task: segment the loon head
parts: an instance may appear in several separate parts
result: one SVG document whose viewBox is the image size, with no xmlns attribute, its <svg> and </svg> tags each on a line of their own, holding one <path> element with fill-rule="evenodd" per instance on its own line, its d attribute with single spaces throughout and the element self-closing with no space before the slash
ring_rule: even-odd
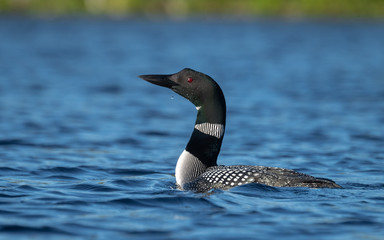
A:
<svg viewBox="0 0 384 240">
<path fill-rule="evenodd" d="M 201 113 L 196 122 L 203 122 L 220 123 L 225 124 L 225 114 L 226 110 L 225 99 L 222 91 L 218 84 L 209 76 L 200 72 L 187 68 L 186 68 L 175 74 L 159 75 L 158 74 L 152 75 L 140 75 L 139 77 L 151 83 L 168 88 L 192 102 Z"/>
</svg>

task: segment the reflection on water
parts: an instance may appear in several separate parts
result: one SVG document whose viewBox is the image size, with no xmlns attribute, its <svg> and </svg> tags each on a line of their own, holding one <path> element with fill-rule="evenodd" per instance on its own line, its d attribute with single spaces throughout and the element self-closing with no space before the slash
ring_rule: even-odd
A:
<svg viewBox="0 0 384 240">
<path fill-rule="evenodd" d="M 77 238 L 132 237 L 171 239 L 224 238 L 253 238 L 256 234 L 262 238 L 274 236 L 295 239 L 317 238 L 344 239 L 378 238 L 383 235 L 383 156 L 384 133 L 383 129 L 384 85 L 383 24 L 379 22 L 348 21 L 340 22 L 286 22 L 275 20 L 254 20 L 250 21 L 216 20 L 150 21 L 130 19 L 114 20 L 97 18 L 59 19 L 40 19 L 1 17 L 0 22 L 0 199 L 0 236 L 7 238 L 51 237 L 55 239 Z M 280 189 L 251 184 L 226 191 L 214 191 L 210 196 L 177 191 L 173 175 L 176 162 L 192 131 L 196 113 L 193 105 L 173 93 L 149 84 L 136 77 L 141 74 L 177 72 L 186 66 L 210 74 L 222 87 L 227 99 L 228 115 L 227 130 L 219 160 L 219 164 L 244 164 L 277 166 L 295 169 L 315 176 L 332 178 L 346 189 Z"/>
</svg>

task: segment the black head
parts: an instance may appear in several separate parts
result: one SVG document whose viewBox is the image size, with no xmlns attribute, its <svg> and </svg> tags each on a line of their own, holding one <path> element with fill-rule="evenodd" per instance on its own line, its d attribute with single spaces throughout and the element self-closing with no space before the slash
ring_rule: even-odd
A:
<svg viewBox="0 0 384 240">
<path fill-rule="evenodd" d="M 147 81 L 157 85 L 169 88 L 180 95 L 184 97 L 193 103 L 196 107 L 200 107 L 205 105 L 209 102 L 220 101 L 225 104 L 224 96 L 219 86 L 212 78 L 207 75 L 188 68 L 186 68 L 175 74 L 165 75 L 144 75 L 138 76 Z"/>
</svg>

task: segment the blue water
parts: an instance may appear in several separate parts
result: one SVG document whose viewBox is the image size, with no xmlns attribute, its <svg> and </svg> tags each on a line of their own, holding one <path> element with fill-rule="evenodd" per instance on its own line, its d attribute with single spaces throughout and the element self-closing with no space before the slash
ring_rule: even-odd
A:
<svg viewBox="0 0 384 240">
<path fill-rule="evenodd" d="M 0 20 L 0 239 L 11 239 L 278 239 L 384 239 L 384 22 L 359 20 L 315 21 L 192 19 L 183 20 L 143 19 L 67 18 L 52 19 L 2 16 Z M 198 194 L 177 190 L 173 174 L 177 158 L 184 148 L 193 129 L 196 111 L 191 103 L 167 89 L 152 85 L 136 77 L 141 74 L 178 72 L 186 66 L 211 75 L 221 86 L 226 96 L 228 112 L 227 127 L 219 164 L 243 164 L 285 167 L 320 177 L 332 178 L 345 189 L 274 188 L 252 183 L 226 191 L 214 191 L 209 194 Z"/>
</svg>

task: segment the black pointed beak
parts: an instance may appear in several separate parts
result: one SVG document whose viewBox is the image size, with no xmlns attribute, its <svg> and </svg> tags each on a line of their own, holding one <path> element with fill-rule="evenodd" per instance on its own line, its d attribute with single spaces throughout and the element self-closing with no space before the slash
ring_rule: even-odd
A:
<svg viewBox="0 0 384 240">
<path fill-rule="evenodd" d="M 177 85 L 175 82 L 170 79 L 170 77 L 173 75 L 140 75 L 139 77 L 147 81 L 156 85 L 163 86 L 163 87 L 172 88 L 172 87 Z"/>
</svg>

